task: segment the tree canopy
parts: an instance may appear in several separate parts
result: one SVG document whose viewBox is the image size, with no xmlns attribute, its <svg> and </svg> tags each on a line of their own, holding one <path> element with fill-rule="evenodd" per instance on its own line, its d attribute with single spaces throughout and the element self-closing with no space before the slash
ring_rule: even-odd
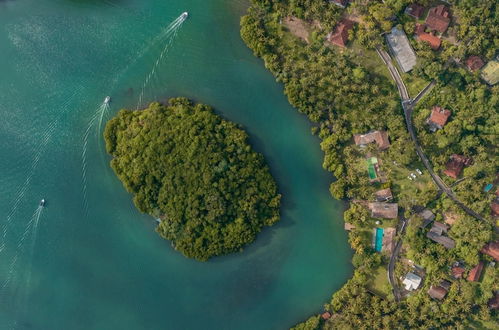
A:
<svg viewBox="0 0 499 330">
<path fill-rule="evenodd" d="M 172 245 L 186 256 L 205 261 L 210 257 L 238 251 L 245 245 L 253 241 L 263 226 L 270 226 L 279 220 L 280 195 L 262 155 L 253 151 L 248 142 L 248 135 L 237 125 L 214 114 L 210 107 L 200 104 L 193 104 L 185 98 L 170 99 L 168 106 L 153 102 L 147 109 L 140 111 L 122 110 L 107 123 L 104 134 L 108 153 L 113 156 L 111 166 L 127 190 L 134 195 L 133 200 L 138 209 L 161 220 L 156 230 L 162 237 L 172 241 Z"/>
</svg>

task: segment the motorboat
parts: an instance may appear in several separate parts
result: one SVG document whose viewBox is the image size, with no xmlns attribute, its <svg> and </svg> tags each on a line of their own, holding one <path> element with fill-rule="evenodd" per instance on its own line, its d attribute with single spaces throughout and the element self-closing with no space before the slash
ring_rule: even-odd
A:
<svg viewBox="0 0 499 330">
<path fill-rule="evenodd" d="M 105 101 L 104 99 L 104 104 L 108 104 L 111 100 L 110 96 L 106 96 Z"/>
<path fill-rule="evenodd" d="M 188 14 L 189 16 L 188 12 L 183 12 L 181 15 L 182 18 L 184 19 L 188 18 Z"/>
<path fill-rule="evenodd" d="M 42 207 L 44 207 L 46 202 L 45 199 L 41 199 L 39 206 Z"/>
</svg>

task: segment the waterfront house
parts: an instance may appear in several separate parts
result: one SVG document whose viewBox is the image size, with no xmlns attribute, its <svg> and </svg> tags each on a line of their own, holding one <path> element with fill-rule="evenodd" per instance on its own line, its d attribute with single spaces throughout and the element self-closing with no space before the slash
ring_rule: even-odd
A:
<svg viewBox="0 0 499 330">
<path fill-rule="evenodd" d="M 427 122 L 430 128 L 430 131 L 434 132 L 438 129 L 442 129 L 444 127 L 448 120 L 451 115 L 451 111 L 447 109 L 445 109 L 439 106 L 433 106 L 430 116 L 427 120 Z"/>
<path fill-rule="evenodd" d="M 371 217 L 376 218 L 394 219 L 397 218 L 398 214 L 398 204 L 396 203 L 386 203 L 374 202 L 368 204 L 368 207 L 371 211 Z"/>
<path fill-rule="evenodd" d="M 380 150 L 386 150 L 390 145 L 387 132 L 385 131 L 372 131 L 365 134 L 354 134 L 354 141 L 357 146 L 364 147 L 371 143 L 375 142 Z"/>
<path fill-rule="evenodd" d="M 330 319 L 332 315 L 331 314 L 331 313 L 327 311 L 321 314 L 321 318 L 324 320 L 326 320 Z"/>
<path fill-rule="evenodd" d="M 416 64 L 416 55 L 409 42 L 405 32 L 394 27 L 391 31 L 391 33 L 387 34 L 386 37 L 390 50 L 396 61 L 403 72 L 408 72 L 413 69 Z"/>
<path fill-rule="evenodd" d="M 481 260 L 470 272 L 468 276 L 467 280 L 470 281 L 476 282 L 479 281 L 483 270 L 484 264 L 483 260 L 482 262 Z"/>
<path fill-rule="evenodd" d="M 405 10 L 405 14 L 412 17 L 416 19 L 420 19 L 422 16 L 424 12 L 424 7 L 421 5 L 414 3 L 409 5 L 408 5 Z"/>
<path fill-rule="evenodd" d="M 393 196 L 390 188 L 385 188 L 387 189 L 378 190 L 380 191 L 375 192 L 375 198 L 377 202 L 385 202 L 389 201 L 393 199 Z"/>
<path fill-rule="evenodd" d="M 481 250 L 481 252 L 493 258 L 497 261 L 499 261 L 499 241 L 494 241 L 496 242 L 491 242 L 485 245 Z"/>
<path fill-rule="evenodd" d="M 451 21 L 449 9 L 444 5 L 438 5 L 438 6 L 431 8 L 428 12 L 427 18 L 425 23 L 430 29 L 435 30 L 443 34 L 447 29 Z"/>
<path fill-rule="evenodd" d="M 466 61 L 466 65 L 470 71 L 475 71 L 481 69 L 484 65 L 484 63 L 482 59 L 478 56 L 472 55 L 474 56 L 470 56 Z"/>
<path fill-rule="evenodd" d="M 422 279 L 421 277 L 409 271 L 403 280 L 403 283 L 407 291 L 412 291 L 418 289 L 421 283 Z"/>
<path fill-rule="evenodd" d="M 342 19 L 336 26 L 333 31 L 328 34 L 326 38 L 329 42 L 335 45 L 342 47 L 346 47 L 346 45 L 348 41 L 349 35 L 349 31 L 353 28 L 353 24 L 354 22 L 347 19 Z"/>
<path fill-rule="evenodd" d="M 457 179 L 461 173 L 464 167 L 472 164 L 472 159 L 468 157 L 466 157 L 462 155 L 453 154 L 450 158 L 446 165 L 446 169 L 442 172 L 451 178 Z"/>
</svg>

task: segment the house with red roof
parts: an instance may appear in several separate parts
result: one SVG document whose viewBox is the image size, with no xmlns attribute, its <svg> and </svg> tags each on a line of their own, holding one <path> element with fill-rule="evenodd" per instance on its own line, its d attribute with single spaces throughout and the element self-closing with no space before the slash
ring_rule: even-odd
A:
<svg viewBox="0 0 499 330">
<path fill-rule="evenodd" d="M 450 158 L 446 165 L 446 169 L 442 172 L 451 178 L 457 179 L 461 173 L 464 167 L 472 164 L 472 159 L 468 157 L 461 155 L 453 154 Z"/>
<path fill-rule="evenodd" d="M 496 260 L 497 261 L 499 261 L 499 241 L 494 241 L 496 242 L 491 242 L 485 245 L 481 250 L 482 253 L 490 256 Z"/>
<path fill-rule="evenodd" d="M 409 5 L 408 5 L 405 10 L 405 14 L 412 17 L 416 19 L 420 19 L 422 16 L 424 12 L 424 7 L 421 5 L 414 3 Z"/>
<path fill-rule="evenodd" d="M 447 29 L 451 21 L 449 8 L 444 5 L 439 5 L 434 7 L 429 10 L 428 15 L 425 22 L 428 27 L 432 30 L 439 31 L 437 32 L 444 33 Z"/>
<path fill-rule="evenodd" d="M 354 22 L 347 19 L 342 19 L 336 26 L 334 30 L 327 35 L 326 39 L 333 44 L 342 47 L 346 47 L 347 41 L 348 43 L 349 32 L 353 27 Z"/>
<path fill-rule="evenodd" d="M 440 48 L 441 44 L 441 39 L 434 35 L 433 32 L 429 33 L 426 32 L 426 26 L 422 24 L 417 23 L 416 25 L 415 32 L 416 35 L 418 40 L 423 41 L 428 43 L 433 50 L 437 50 Z"/>
<path fill-rule="evenodd" d="M 484 65 L 484 63 L 482 59 L 478 56 L 472 55 L 474 56 L 470 56 L 466 61 L 466 65 L 470 71 L 475 71 L 481 69 Z"/>
<path fill-rule="evenodd" d="M 448 120 L 451 114 L 451 111 L 443 108 L 439 106 L 433 106 L 432 111 L 429 118 L 428 117 L 427 122 L 429 126 L 431 131 L 434 132 L 438 129 L 442 129 L 444 127 Z"/>
<path fill-rule="evenodd" d="M 483 260 L 482 262 L 481 260 L 470 272 L 468 276 L 467 280 L 470 281 L 476 282 L 479 281 L 483 270 L 484 264 Z"/>
</svg>

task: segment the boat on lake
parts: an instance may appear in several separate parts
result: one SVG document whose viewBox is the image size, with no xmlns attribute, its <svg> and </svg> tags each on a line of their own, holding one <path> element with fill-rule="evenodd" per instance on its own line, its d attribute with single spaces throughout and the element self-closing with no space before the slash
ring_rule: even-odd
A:
<svg viewBox="0 0 499 330">
<path fill-rule="evenodd" d="M 105 101 L 104 99 L 104 104 L 109 104 L 109 103 L 111 100 L 110 96 L 106 96 Z"/>
<path fill-rule="evenodd" d="M 188 18 L 188 14 L 189 16 L 188 12 L 183 12 L 181 15 L 182 18 L 184 19 Z"/>
<path fill-rule="evenodd" d="M 41 199 L 39 206 L 42 207 L 44 207 L 46 202 L 45 199 Z"/>
</svg>

